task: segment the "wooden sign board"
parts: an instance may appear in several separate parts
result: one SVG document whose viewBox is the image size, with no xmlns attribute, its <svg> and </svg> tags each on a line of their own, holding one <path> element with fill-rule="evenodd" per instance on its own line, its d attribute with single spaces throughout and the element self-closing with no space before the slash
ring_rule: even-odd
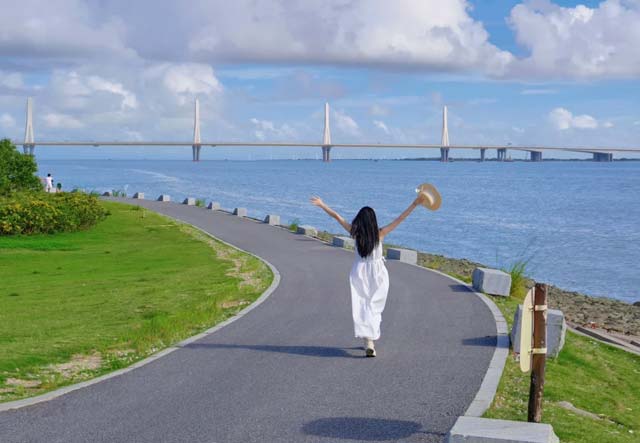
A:
<svg viewBox="0 0 640 443">
<path fill-rule="evenodd" d="M 521 371 L 526 373 L 531 371 L 532 361 L 531 359 L 532 355 L 533 327 L 533 302 L 534 288 L 531 288 L 527 294 L 523 302 L 522 315 L 520 323 L 520 357 L 519 362 Z"/>
</svg>

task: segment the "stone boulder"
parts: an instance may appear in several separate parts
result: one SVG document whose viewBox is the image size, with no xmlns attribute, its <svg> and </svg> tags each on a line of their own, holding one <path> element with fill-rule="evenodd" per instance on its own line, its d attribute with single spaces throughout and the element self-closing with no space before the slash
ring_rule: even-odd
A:
<svg viewBox="0 0 640 443">
<path fill-rule="evenodd" d="M 307 225 L 299 225 L 297 228 L 297 233 L 300 234 L 311 236 L 317 236 L 317 230 L 315 227 Z"/>
<path fill-rule="evenodd" d="M 247 209 L 245 208 L 235 208 L 233 212 L 233 215 L 235 215 L 239 217 L 246 217 L 247 215 Z"/>
<path fill-rule="evenodd" d="M 280 224 L 280 219 L 279 215 L 270 214 L 266 216 L 264 220 L 264 223 L 275 226 Z"/>
<path fill-rule="evenodd" d="M 510 274 L 499 270 L 479 267 L 474 270 L 472 278 L 473 282 L 473 288 L 477 291 L 492 295 L 510 296 L 511 278 Z"/>
<path fill-rule="evenodd" d="M 353 238 L 344 236 L 334 236 L 332 239 L 332 245 L 337 247 L 353 249 L 355 248 L 355 242 Z"/>
<path fill-rule="evenodd" d="M 554 358 L 558 356 L 564 345 L 567 327 L 563 312 L 559 310 L 548 309 L 547 314 L 547 357 Z M 520 353 L 520 324 L 523 306 L 519 305 L 514 317 L 513 325 L 510 336 L 511 341 L 514 352 Z"/>
<path fill-rule="evenodd" d="M 413 264 L 417 264 L 417 251 L 413 250 L 397 248 L 387 248 L 387 258 L 391 260 L 398 260 L 402 262 Z"/>
</svg>

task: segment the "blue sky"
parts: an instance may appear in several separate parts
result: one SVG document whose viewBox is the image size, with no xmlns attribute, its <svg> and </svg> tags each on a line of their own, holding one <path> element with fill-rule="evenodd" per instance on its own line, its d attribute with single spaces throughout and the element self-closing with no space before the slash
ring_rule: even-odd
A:
<svg viewBox="0 0 640 443">
<path fill-rule="evenodd" d="M 448 107 L 451 144 L 490 144 L 639 147 L 640 123 L 640 55 L 636 49 L 640 36 L 640 1 L 614 0 L 581 2 L 537 0 L 521 2 L 511 1 L 358 0 L 233 2 L 194 1 L 188 11 L 175 1 L 146 2 L 61 0 L 54 5 L 36 0 L 17 2 L 2 0 L 0 48 L 0 136 L 20 140 L 24 135 L 25 98 L 34 97 L 35 139 L 191 140 L 193 128 L 193 100 L 201 99 L 202 140 L 315 142 L 321 139 L 324 101 L 330 103 L 333 142 L 439 143 L 442 107 Z M 38 155 L 49 157 L 81 157 L 190 158 L 188 149 L 166 149 L 160 153 L 144 149 L 100 148 L 37 148 Z M 205 150 L 204 159 L 316 157 L 320 149 L 215 149 Z M 432 152 L 335 149 L 333 158 L 425 156 Z"/>
</svg>

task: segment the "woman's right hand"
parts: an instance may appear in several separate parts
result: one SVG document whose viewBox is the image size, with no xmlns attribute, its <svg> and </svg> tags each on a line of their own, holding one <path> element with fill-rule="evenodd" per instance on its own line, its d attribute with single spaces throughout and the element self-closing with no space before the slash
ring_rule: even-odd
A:
<svg viewBox="0 0 640 443">
<path fill-rule="evenodd" d="M 317 196 L 313 196 L 312 198 L 311 196 L 310 202 L 314 205 L 320 207 L 324 207 L 325 204 L 324 203 L 321 198 Z"/>
</svg>

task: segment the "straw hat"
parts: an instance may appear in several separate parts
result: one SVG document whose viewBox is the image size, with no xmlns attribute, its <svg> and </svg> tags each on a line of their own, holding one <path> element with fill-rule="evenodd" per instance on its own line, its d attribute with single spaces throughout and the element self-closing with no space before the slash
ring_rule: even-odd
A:
<svg viewBox="0 0 640 443">
<path fill-rule="evenodd" d="M 416 193 L 423 193 L 426 197 L 422 204 L 426 208 L 432 210 L 436 210 L 440 208 L 442 202 L 442 198 L 437 189 L 432 185 L 428 183 L 423 183 L 416 188 Z"/>
</svg>

